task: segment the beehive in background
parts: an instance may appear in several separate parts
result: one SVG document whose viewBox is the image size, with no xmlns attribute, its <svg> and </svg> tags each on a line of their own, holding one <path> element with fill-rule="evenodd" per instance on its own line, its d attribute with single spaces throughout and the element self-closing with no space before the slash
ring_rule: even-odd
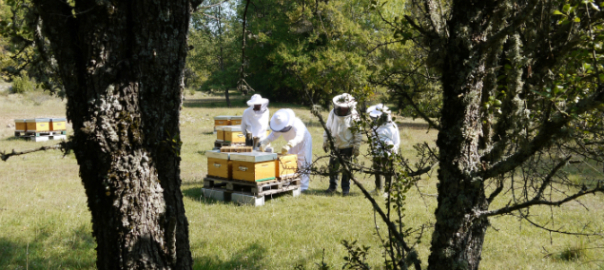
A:
<svg viewBox="0 0 604 270">
<path fill-rule="evenodd" d="M 64 118 L 51 118 L 50 121 L 50 131 L 59 132 L 59 130 L 62 134 L 66 134 L 66 119 Z"/>
<path fill-rule="evenodd" d="M 224 131 L 224 141 L 227 143 L 245 143 L 245 137 L 242 132 L 240 126 L 234 126 L 230 125 L 232 126 L 227 126 L 223 127 Z"/>
<path fill-rule="evenodd" d="M 215 116 L 214 118 L 215 124 L 215 128 L 219 126 L 223 126 L 230 125 L 230 120 L 231 116 L 226 116 L 222 115 L 224 116 Z"/>
<path fill-rule="evenodd" d="M 242 116 L 231 116 L 230 121 L 230 125 L 241 125 L 242 120 Z"/>
<path fill-rule="evenodd" d="M 278 158 L 277 158 L 275 167 L 276 171 L 275 173 L 277 178 L 287 178 L 295 176 L 296 173 L 298 168 L 297 163 L 297 155 L 293 154 L 278 154 Z"/>
<path fill-rule="evenodd" d="M 15 132 L 25 132 L 27 130 L 27 126 L 26 121 L 25 119 L 16 119 L 14 120 L 15 124 Z"/>
<path fill-rule="evenodd" d="M 253 150 L 252 146 L 224 146 L 220 148 L 220 152 L 253 152 Z"/>
<path fill-rule="evenodd" d="M 223 178 L 228 179 L 232 179 L 232 163 L 230 160 L 230 153 L 223 153 L 218 150 L 211 151 L 206 151 L 205 155 L 206 155 L 207 159 L 208 171 L 207 175 L 210 176 Z"/>
<path fill-rule="evenodd" d="M 224 127 L 226 126 L 218 126 L 216 127 L 215 128 L 217 137 L 216 135 L 216 138 L 217 140 L 224 141 Z"/>
<path fill-rule="evenodd" d="M 257 152 L 250 153 L 230 153 L 230 160 L 232 161 L 233 179 L 238 180 L 255 182 L 259 182 L 273 180 L 276 178 L 275 160 L 277 159 L 277 154 L 273 153 Z"/>
<path fill-rule="evenodd" d="M 37 133 L 44 132 L 48 132 L 50 131 L 50 127 L 49 123 L 50 119 L 48 118 L 36 118 L 34 119 L 26 119 L 27 128 L 27 132 L 33 132 Z"/>
</svg>

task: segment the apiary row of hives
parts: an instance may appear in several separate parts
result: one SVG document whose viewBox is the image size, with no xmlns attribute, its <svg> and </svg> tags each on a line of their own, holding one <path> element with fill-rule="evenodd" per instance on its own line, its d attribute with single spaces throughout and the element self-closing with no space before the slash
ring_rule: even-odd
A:
<svg viewBox="0 0 604 270">
<path fill-rule="evenodd" d="M 15 119 L 15 135 L 19 136 L 23 134 L 34 134 L 38 136 L 42 133 L 47 133 L 66 134 L 66 118 L 35 118 L 33 119 Z"/>
<path fill-rule="evenodd" d="M 222 178 L 230 180 L 235 180 L 255 182 L 260 182 L 286 178 L 294 176 L 297 170 L 297 155 L 289 154 L 280 155 L 282 154 L 259 152 L 221 152 L 220 150 L 206 151 L 208 166 L 208 176 Z"/>
<path fill-rule="evenodd" d="M 216 128 L 220 126 L 241 126 L 242 116 L 226 116 L 222 115 L 224 116 L 218 116 L 214 117 L 214 129 L 217 130 Z"/>
</svg>

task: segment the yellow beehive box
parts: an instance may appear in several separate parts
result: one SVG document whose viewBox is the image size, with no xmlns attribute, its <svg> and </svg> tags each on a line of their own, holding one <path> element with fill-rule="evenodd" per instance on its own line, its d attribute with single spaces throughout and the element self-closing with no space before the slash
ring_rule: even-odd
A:
<svg viewBox="0 0 604 270">
<path fill-rule="evenodd" d="M 276 161 L 275 159 L 276 166 L 275 164 L 276 171 L 275 173 L 277 178 L 285 178 L 294 176 L 296 173 L 298 168 L 297 163 L 297 155 L 293 154 L 278 154 L 278 157 Z"/>
<path fill-rule="evenodd" d="M 233 179 L 238 180 L 255 182 L 259 182 L 273 180 L 275 179 L 275 160 L 277 159 L 277 155 L 273 153 L 255 152 L 250 153 L 231 153 L 230 158 L 232 161 Z"/>
<path fill-rule="evenodd" d="M 50 131 L 66 131 L 66 119 L 64 118 L 51 118 L 50 121 Z"/>
<path fill-rule="evenodd" d="M 241 125 L 242 120 L 242 116 L 232 116 L 230 119 L 230 125 Z"/>
<path fill-rule="evenodd" d="M 25 132 L 27 130 L 27 126 L 26 121 L 25 119 L 16 119 L 14 120 L 15 124 L 15 131 L 18 132 Z"/>
<path fill-rule="evenodd" d="M 232 179 L 232 163 L 229 159 L 230 153 L 223 153 L 219 151 L 206 151 L 206 155 L 208 163 L 208 171 L 207 175 L 210 176 L 223 178 L 228 179 Z"/>
<path fill-rule="evenodd" d="M 49 123 L 50 119 L 46 118 L 36 118 L 34 119 L 26 119 L 27 129 L 28 132 L 37 132 L 35 133 L 42 132 L 48 132 L 50 127 L 49 128 Z"/>
<path fill-rule="evenodd" d="M 245 137 L 242 132 L 240 126 L 225 126 L 223 127 L 224 131 L 224 141 L 228 143 L 245 143 Z"/>
<path fill-rule="evenodd" d="M 215 118 L 214 116 L 215 123 L 215 127 L 222 126 L 230 125 L 230 122 L 231 116 L 216 116 Z"/>
<path fill-rule="evenodd" d="M 226 126 L 218 126 L 214 129 L 216 129 L 216 133 L 217 137 L 215 138 L 218 140 L 222 140 L 223 142 L 224 138 L 224 127 Z"/>
</svg>

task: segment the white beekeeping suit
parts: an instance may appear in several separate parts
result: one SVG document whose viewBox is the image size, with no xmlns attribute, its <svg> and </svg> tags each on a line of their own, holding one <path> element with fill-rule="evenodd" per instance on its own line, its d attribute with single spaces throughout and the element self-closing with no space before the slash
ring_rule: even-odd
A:
<svg viewBox="0 0 604 270">
<path fill-rule="evenodd" d="M 265 138 L 269 127 L 269 110 L 268 108 L 269 100 L 261 97 L 262 96 L 258 94 L 254 94 L 251 98 L 246 104 L 251 107 L 244 110 L 242 117 L 241 125 L 241 129 L 244 135 L 245 136 L 249 130 L 252 134 L 252 137 L 259 137 L 261 140 Z"/>
<path fill-rule="evenodd" d="M 388 107 L 382 104 L 378 104 L 368 108 L 367 112 L 372 119 L 374 119 L 374 126 L 372 126 L 371 136 L 375 138 L 376 135 L 378 140 L 373 140 L 373 149 L 379 153 L 385 149 L 384 146 L 393 145 L 392 151 L 397 154 L 400 146 L 400 136 L 398 128 L 396 124 L 392 121 L 391 112 Z M 379 126 L 375 125 L 375 124 L 379 123 Z"/>
<path fill-rule="evenodd" d="M 354 122 L 359 120 L 359 116 L 356 110 L 356 102 L 352 96 L 346 93 L 337 96 L 333 98 L 334 108 L 330 112 L 326 124 L 326 126 L 334 139 L 335 149 L 341 149 L 353 147 L 356 151 L 355 155 L 358 155 L 358 148 L 361 142 L 362 136 L 360 132 L 354 134 L 350 129 Z M 323 148 L 327 153 L 328 143 L 327 131 L 324 132 Z"/>
<path fill-rule="evenodd" d="M 273 115 L 270 121 L 270 127 L 272 131 L 268 137 L 261 141 L 261 146 L 266 145 L 282 136 L 288 142 L 283 148 L 288 153 L 297 155 L 299 170 L 302 170 L 301 177 L 301 187 L 302 191 L 307 190 L 309 185 L 309 168 L 312 163 L 312 137 L 304 124 L 300 119 L 296 117 L 292 109 L 281 109 Z"/>
<path fill-rule="evenodd" d="M 372 155 L 380 157 L 384 157 L 384 154 L 389 156 L 392 152 L 397 153 L 400 146 L 400 137 L 397 125 L 392 120 L 390 110 L 382 104 L 378 104 L 368 108 L 367 112 L 373 121 L 370 135 L 372 144 Z M 391 183 L 393 169 L 393 165 L 391 160 L 376 159 L 373 163 L 373 167 L 376 172 L 375 175 L 375 181 L 376 189 L 371 193 L 381 194 L 387 198 L 388 194 L 384 192 L 385 185 Z"/>
</svg>

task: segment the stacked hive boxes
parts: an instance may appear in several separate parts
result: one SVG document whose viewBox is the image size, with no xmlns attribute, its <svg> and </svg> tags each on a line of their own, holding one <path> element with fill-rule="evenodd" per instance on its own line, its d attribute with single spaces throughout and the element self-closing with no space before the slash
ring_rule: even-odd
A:
<svg viewBox="0 0 604 270">
<path fill-rule="evenodd" d="M 279 154 L 276 163 L 275 169 L 276 169 L 275 173 L 277 177 L 281 179 L 286 178 L 294 177 L 296 174 L 298 168 L 297 167 L 297 155 L 293 154 Z"/>
<path fill-rule="evenodd" d="M 223 153 L 218 150 L 211 151 L 207 151 L 206 154 L 208 162 L 208 176 L 221 177 L 219 178 L 232 179 L 232 163 L 230 160 L 230 153 Z"/>
<path fill-rule="evenodd" d="M 275 170 L 277 154 L 273 153 L 257 152 L 253 152 L 249 153 L 239 153 L 230 155 L 233 162 L 233 179 L 236 180 L 259 182 L 272 180 L 276 179 Z"/>
<path fill-rule="evenodd" d="M 20 136 L 21 133 L 25 133 L 27 129 L 26 119 L 16 119 L 14 120 L 15 124 L 15 136 Z"/>
<path fill-rule="evenodd" d="M 66 119 L 64 118 L 51 118 L 50 121 L 50 131 L 55 132 L 59 132 L 62 134 L 66 134 Z"/>
<path fill-rule="evenodd" d="M 36 118 L 34 119 L 26 119 L 26 132 L 32 132 L 36 133 L 49 132 L 50 130 L 50 123 L 49 125 L 50 119 L 48 118 Z"/>
<path fill-rule="evenodd" d="M 256 152 L 221 152 L 217 150 L 212 151 L 207 151 L 206 154 L 208 161 L 208 176 L 236 180 L 252 182 L 260 182 L 294 177 L 297 170 L 297 155 L 278 155 L 274 153 Z"/>
<path fill-rule="evenodd" d="M 224 139 L 223 139 L 225 143 L 236 144 L 245 144 L 245 137 L 242 132 L 240 126 L 234 126 L 230 125 L 232 126 L 225 126 L 223 127 L 224 135 Z"/>
</svg>

